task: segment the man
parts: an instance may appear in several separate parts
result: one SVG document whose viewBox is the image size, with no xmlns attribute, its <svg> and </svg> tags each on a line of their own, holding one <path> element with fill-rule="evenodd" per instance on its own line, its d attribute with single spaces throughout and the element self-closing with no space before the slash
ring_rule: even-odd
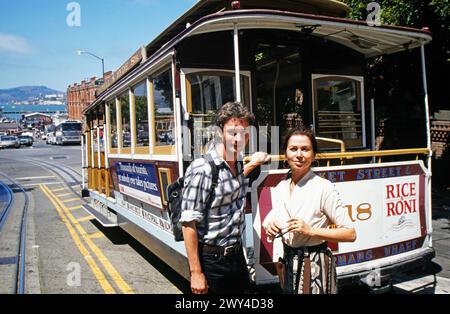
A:
<svg viewBox="0 0 450 314">
<path fill-rule="evenodd" d="M 185 177 L 185 188 L 183 192 L 181 222 L 191 275 L 191 289 L 194 294 L 244 293 L 249 286 L 249 276 L 243 250 L 242 237 L 245 225 L 245 216 L 244 209 L 247 186 L 245 178 L 252 170 L 271 159 L 266 153 L 255 153 L 250 162 L 243 167 L 238 159 L 249 140 L 248 126 L 254 121 L 254 116 L 242 104 L 235 102 L 228 102 L 217 113 L 216 122 L 222 133 L 222 141 L 214 145 L 208 152 L 218 171 L 218 179 L 213 200 L 209 208 L 206 204 L 212 185 L 212 170 L 207 160 L 203 158 L 194 160 L 188 168 Z"/>
</svg>

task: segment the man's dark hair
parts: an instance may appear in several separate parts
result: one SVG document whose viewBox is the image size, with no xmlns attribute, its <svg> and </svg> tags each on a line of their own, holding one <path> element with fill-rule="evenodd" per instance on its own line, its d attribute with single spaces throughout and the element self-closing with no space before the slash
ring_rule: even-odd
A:
<svg viewBox="0 0 450 314">
<path fill-rule="evenodd" d="M 246 106 L 239 102 L 228 102 L 222 106 L 218 111 L 216 115 L 216 125 L 223 129 L 224 124 L 226 124 L 229 120 L 233 118 L 246 120 L 250 124 L 248 125 L 253 125 L 255 118 L 253 114 L 249 110 Z"/>
</svg>

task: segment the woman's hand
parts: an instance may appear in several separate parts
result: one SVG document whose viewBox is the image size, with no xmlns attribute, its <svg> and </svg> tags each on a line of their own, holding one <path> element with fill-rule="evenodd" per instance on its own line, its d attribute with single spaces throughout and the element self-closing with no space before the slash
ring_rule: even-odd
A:
<svg viewBox="0 0 450 314">
<path fill-rule="evenodd" d="M 311 232 L 312 230 L 312 228 L 301 219 L 299 218 L 292 218 L 287 221 L 288 223 L 288 232 L 297 232 L 301 234 L 302 235 L 308 236 L 312 236 Z"/>
<path fill-rule="evenodd" d="M 266 232 L 269 237 L 273 240 L 277 234 L 281 232 L 281 229 L 279 221 L 274 221 L 270 222 L 267 228 Z"/>
</svg>

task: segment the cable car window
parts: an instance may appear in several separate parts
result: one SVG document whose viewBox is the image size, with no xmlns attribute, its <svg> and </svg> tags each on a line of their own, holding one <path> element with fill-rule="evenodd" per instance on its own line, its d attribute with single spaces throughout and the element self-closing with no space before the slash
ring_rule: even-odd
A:
<svg viewBox="0 0 450 314">
<path fill-rule="evenodd" d="M 186 76 L 190 87 L 191 97 L 190 101 L 192 105 L 191 112 L 194 114 L 209 114 L 213 115 L 221 106 L 227 102 L 236 100 L 235 82 L 235 75 L 231 72 L 198 72 L 189 74 Z M 243 103 L 249 106 L 249 80 L 247 76 L 241 75 L 241 87 Z"/>
<path fill-rule="evenodd" d="M 147 92 L 146 82 L 144 81 L 136 86 L 133 91 L 134 91 L 135 101 L 136 126 L 136 146 L 141 147 L 148 147 L 149 145 L 148 113 Z"/>
<path fill-rule="evenodd" d="M 115 101 L 113 101 L 108 103 L 109 105 L 109 127 L 111 148 L 118 148 L 117 124 L 116 107 Z"/>
<path fill-rule="evenodd" d="M 152 79 L 153 90 L 154 106 L 155 132 L 155 146 L 170 146 L 175 144 L 175 136 L 174 113 L 173 99 L 172 76 L 171 70 L 169 69 Z"/>
<path fill-rule="evenodd" d="M 121 115 L 122 137 L 122 147 L 125 148 L 131 147 L 131 139 L 130 118 L 130 110 L 129 95 L 128 91 L 119 96 L 119 98 L 121 109 Z"/>
<path fill-rule="evenodd" d="M 188 110 L 191 113 L 192 121 L 191 135 L 193 147 L 191 147 L 194 158 L 198 158 L 206 152 L 207 148 L 206 144 L 217 136 L 214 131 L 209 129 L 210 125 L 214 124 L 215 116 L 217 111 L 223 104 L 236 99 L 235 80 L 235 76 L 233 72 L 217 71 L 204 71 L 192 73 L 186 75 L 187 100 Z M 249 79 L 246 75 L 241 75 L 241 94 L 242 102 L 249 107 L 250 104 L 250 96 Z"/>
<path fill-rule="evenodd" d="M 346 77 L 329 76 L 325 76 L 314 79 L 314 93 L 315 127 L 316 135 L 322 137 L 343 140 L 347 147 L 360 147 L 364 146 L 364 123 L 361 96 L 362 82 L 362 78 L 359 80 Z M 331 143 L 323 143 L 322 148 L 337 148 Z"/>
</svg>

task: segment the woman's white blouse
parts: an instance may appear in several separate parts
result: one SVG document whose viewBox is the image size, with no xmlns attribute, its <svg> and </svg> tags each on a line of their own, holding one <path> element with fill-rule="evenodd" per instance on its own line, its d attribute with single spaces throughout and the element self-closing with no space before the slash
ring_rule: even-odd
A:
<svg viewBox="0 0 450 314">
<path fill-rule="evenodd" d="M 346 207 L 344 207 L 339 194 L 331 182 L 318 176 L 311 169 L 296 185 L 291 196 L 289 190 L 290 178 L 282 181 L 272 190 L 271 195 L 273 207 L 264 220 L 263 226 L 266 230 L 270 222 L 278 220 L 282 226 L 291 218 L 300 218 L 312 228 L 326 228 L 332 224 L 335 224 L 337 228 L 353 228 L 353 224 L 348 214 Z M 297 232 L 290 232 L 283 235 L 283 242 L 292 247 L 310 246 L 314 246 L 322 243 L 322 240 L 301 235 Z"/>
</svg>

